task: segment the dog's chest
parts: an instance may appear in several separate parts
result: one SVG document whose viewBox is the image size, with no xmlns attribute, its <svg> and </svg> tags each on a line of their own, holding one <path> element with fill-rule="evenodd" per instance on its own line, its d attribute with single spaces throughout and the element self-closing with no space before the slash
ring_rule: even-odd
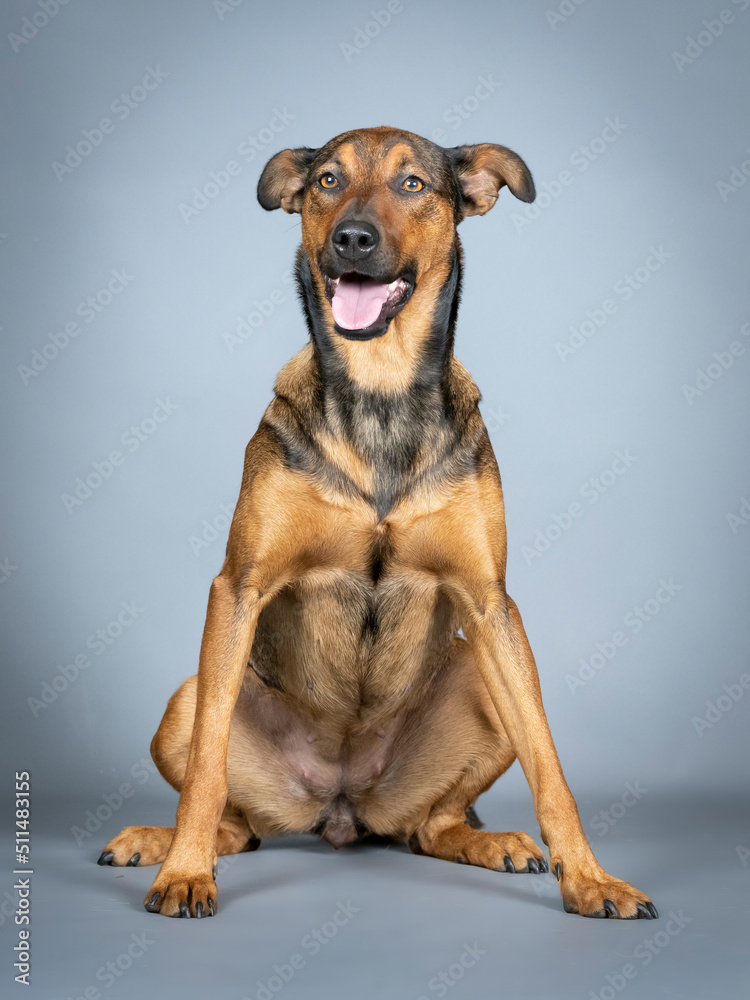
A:
<svg viewBox="0 0 750 1000">
<path fill-rule="evenodd" d="M 456 631 L 453 609 L 435 577 L 403 567 L 386 559 L 373 580 L 373 573 L 329 567 L 309 570 L 284 589 L 261 615 L 252 652 L 252 666 L 266 684 L 300 700 L 314 710 L 334 713 L 344 719 L 385 718 L 400 711 L 423 689 L 445 658 Z"/>
</svg>

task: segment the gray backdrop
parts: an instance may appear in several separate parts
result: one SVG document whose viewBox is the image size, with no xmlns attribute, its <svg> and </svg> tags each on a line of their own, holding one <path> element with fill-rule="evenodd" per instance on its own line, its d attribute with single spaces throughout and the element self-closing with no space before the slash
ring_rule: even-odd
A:
<svg viewBox="0 0 750 1000">
<path fill-rule="evenodd" d="M 476 378 L 504 481 L 509 543 L 508 586 L 521 610 L 538 664 L 551 727 L 589 836 L 605 833 L 623 813 L 634 837 L 651 804 L 671 795 L 748 790 L 749 667 L 747 657 L 750 500 L 747 447 L 750 302 L 747 289 L 750 153 L 748 48 L 750 0 L 503 2 L 402 0 L 314 4 L 195 0 L 11 0 L 0 14 L 3 80 L 2 375 L 4 517 L 0 534 L 0 611 L 4 624 L 2 737 L 7 770 L 31 770 L 36 807 L 76 800 L 67 829 L 127 781 L 133 794 L 90 850 L 159 802 L 169 823 L 176 798 L 142 763 L 171 691 L 195 670 L 210 580 L 220 567 L 246 444 L 271 396 L 274 375 L 307 338 L 289 274 L 300 233 L 297 218 L 261 210 L 254 189 L 265 160 L 284 146 L 318 145 L 348 128 L 389 123 L 451 145 L 491 140 L 515 148 L 532 168 L 540 196 L 528 207 L 504 191 L 491 214 L 461 224 L 467 271 L 455 351 Z M 527 794 L 517 766 L 485 800 Z"/>
</svg>

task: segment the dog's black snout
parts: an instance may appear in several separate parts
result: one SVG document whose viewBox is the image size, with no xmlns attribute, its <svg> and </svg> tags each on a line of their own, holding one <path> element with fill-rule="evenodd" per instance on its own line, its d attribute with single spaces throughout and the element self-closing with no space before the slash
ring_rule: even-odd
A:
<svg viewBox="0 0 750 1000">
<path fill-rule="evenodd" d="M 351 263 L 357 263 L 367 258 L 380 242 L 380 234 L 374 226 L 364 221 L 344 220 L 335 229 L 332 238 L 333 245 L 338 255 Z"/>
</svg>

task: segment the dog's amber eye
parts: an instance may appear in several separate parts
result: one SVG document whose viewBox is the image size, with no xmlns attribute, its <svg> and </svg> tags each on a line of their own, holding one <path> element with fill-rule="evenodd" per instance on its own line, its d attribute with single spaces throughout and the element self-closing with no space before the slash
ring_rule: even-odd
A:
<svg viewBox="0 0 750 1000">
<path fill-rule="evenodd" d="M 326 189 L 331 189 L 338 186 L 338 179 L 331 173 L 325 173 L 320 177 L 319 182 L 322 187 Z"/>
<path fill-rule="evenodd" d="M 415 176 L 410 176 L 404 181 L 402 186 L 406 190 L 412 192 L 418 192 L 423 190 L 424 186 L 423 182 Z"/>
</svg>

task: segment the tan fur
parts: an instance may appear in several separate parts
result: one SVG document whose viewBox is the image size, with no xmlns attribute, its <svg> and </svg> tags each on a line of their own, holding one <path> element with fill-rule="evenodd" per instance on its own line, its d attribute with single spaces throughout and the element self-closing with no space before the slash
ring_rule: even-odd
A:
<svg viewBox="0 0 750 1000">
<path fill-rule="evenodd" d="M 212 584 L 198 672 L 172 696 L 151 750 L 165 778 L 180 791 L 176 828 L 128 827 L 105 848 L 119 865 L 140 851 L 142 864 L 164 862 L 146 898 L 147 908 L 166 915 L 206 915 L 215 910 L 216 888 L 211 872 L 217 853 L 246 849 L 248 838 L 320 830 L 335 847 L 368 832 L 406 840 L 422 854 L 505 870 L 548 870 L 543 853 L 526 834 L 479 831 L 465 823 L 466 810 L 518 757 L 533 794 L 540 827 L 568 909 L 604 916 L 610 900 L 620 917 L 638 916 L 649 897 L 605 873 L 591 853 L 549 732 L 534 661 L 517 608 L 505 589 L 507 547 L 500 476 L 477 405 L 480 393 L 467 371 L 448 353 L 439 386 L 421 389 L 426 410 L 436 407 L 386 513 L 378 512 L 371 496 L 378 488 L 389 433 L 406 435 L 409 427 L 383 428 L 378 412 L 361 411 L 356 439 L 347 436 L 338 399 L 319 379 L 319 356 L 311 343 L 287 364 L 277 379 L 276 395 L 247 449 L 242 483 L 223 568 Z M 389 185 L 400 170 L 420 170 L 417 138 L 386 128 L 347 133 L 317 168 L 344 170 L 348 185 L 338 201 L 305 186 L 301 163 L 312 162 L 314 151 L 286 151 L 270 161 L 262 180 L 265 206 L 301 210 L 303 243 L 319 302 L 326 302 L 324 277 L 314 264 L 336 224 L 351 211 L 379 220 L 386 256 L 418 260 L 415 294 L 379 339 L 356 342 L 337 336 L 327 302 L 322 315 L 336 355 L 357 391 L 411 392 L 421 368 L 439 296 L 460 258 L 454 207 L 437 189 L 420 200 L 399 200 Z M 521 160 L 502 147 L 481 146 L 472 157 L 462 147 L 460 176 L 466 213 L 493 200 L 503 183 L 534 188 Z M 438 419 L 448 399 L 452 420 Z M 305 460 L 289 457 L 298 446 Z"/>
</svg>

